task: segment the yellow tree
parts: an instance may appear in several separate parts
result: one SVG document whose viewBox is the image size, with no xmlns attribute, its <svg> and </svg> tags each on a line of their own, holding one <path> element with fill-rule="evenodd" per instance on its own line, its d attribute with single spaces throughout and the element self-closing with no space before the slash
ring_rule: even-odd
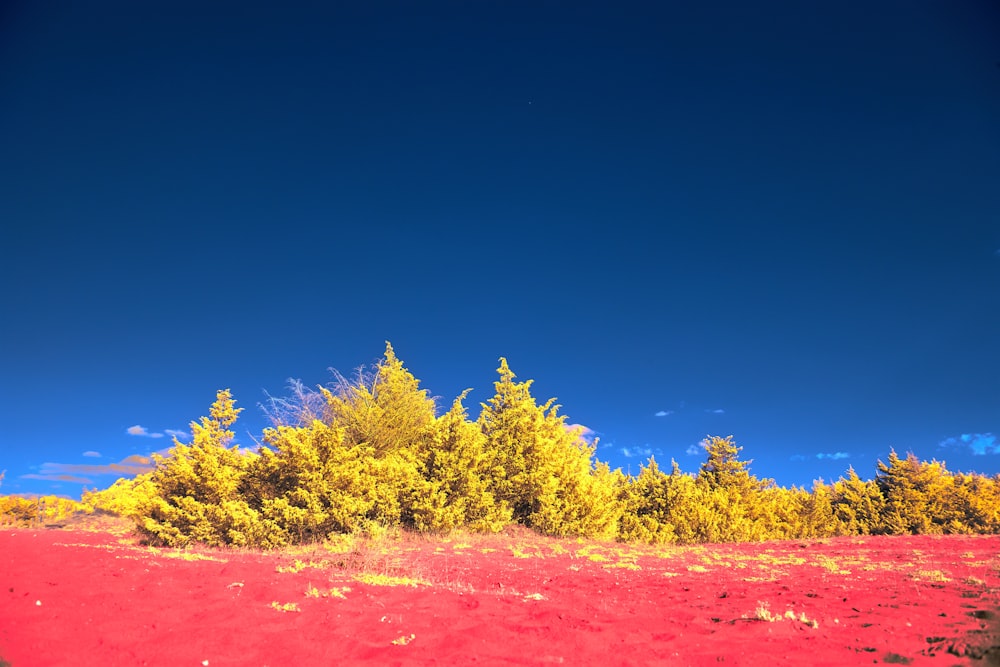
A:
<svg viewBox="0 0 1000 667">
<path fill-rule="evenodd" d="M 647 465 L 643 466 L 636 477 L 628 478 L 622 489 L 623 514 L 620 523 L 619 536 L 623 541 L 659 544 L 677 541 L 678 537 L 675 528 L 675 521 L 681 516 L 682 504 L 688 502 L 692 494 L 683 491 L 693 491 L 693 484 L 687 489 L 679 482 L 681 474 L 676 461 L 672 461 L 672 474 L 668 475 L 661 471 L 654 457 L 650 457 Z"/>
<path fill-rule="evenodd" d="M 378 455 L 403 449 L 423 449 L 429 436 L 436 414 L 435 403 L 426 390 L 420 388 L 420 382 L 408 371 L 397 357 L 390 343 L 386 342 L 384 357 L 369 374 L 359 370 L 355 381 L 349 382 L 341 376 L 335 391 L 321 389 L 326 399 L 328 414 L 324 420 L 343 429 L 345 441 L 351 444 L 366 443 Z"/>
<path fill-rule="evenodd" d="M 873 480 L 862 480 L 852 466 L 848 469 L 846 478 L 842 477 L 833 483 L 832 505 L 835 518 L 841 526 L 841 532 L 848 534 L 858 534 L 865 535 L 882 533 L 885 508 L 885 502 L 878 484 Z"/>
<path fill-rule="evenodd" d="M 391 344 L 387 340 L 384 356 L 371 373 L 359 372 L 353 384 L 341 379 L 336 391 L 322 390 L 327 402 L 327 422 L 343 430 L 345 446 L 361 446 L 371 457 L 364 463 L 377 481 L 381 500 L 376 512 L 387 523 L 417 527 L 421 520 L 415 514 L 430 503 L 431 486 L 422 474 L 436 416 L 435 402 L 396 356 Z"/>
<path fill-rule="evenodd" d="M 928 534 L 942 533 L 949 520 L 946 512 L 945 500 L 951 495 L 952 477 L 942 462 L 922 462 L 911 452 L 901 459 L 892 449 L 886 463 L 878 460 L 876 482 L 885 501 L 883 523 L 885 531 L 896 534 Z"/>
<path fill-rule="evenodd" d="M 137 508 L 140 530 L 150 541 L 181 547 L 192 540 L 212 545 L 248 545 L 266 542 L 266 529 L 261 523 L 259 515 L 249 506 L 241 491 L 253 454 L 241 451 L 238 445 L 231 445 L 235 434 L 230 430 L 243 408 L 236 408 L 230 390 L 219 390 L 208 416 L 190 424 L 193 436 L 191 445 L 186 445 L 174 438 L 174 446 L 166 457 L 154 454 L 155 468 L 149 475 L 149 499 Z"/>
<path fill-rule="evenodd" d="M 469 421 L 463 401 L 469 390 L 465 390 L 454 402 L 450 410 L 435 421 L 430 445 L 424 463 L 424 473 L 433 488 L 416 515 L 418 529 L 445 530 L 466 526 L 475 531 L 497 532 L 511 521 L 511 510 L 505 505 L 497 503 L 489 487 L 490 463 L 486 448 L 486 437 L 476 423 Z"/>
<path fill-rule="evenodd" d="M 766 539 L 768 535 L 768 525 L 774 521 L 773 509 L 767 505 L 762 492 L 774 484 L 769 480 L 760 480 L 748 472 L 751 461 L 740 460 L 739 455 L 742 450 L 731 437 L 708 436 L 704 442 L 706 458 L 699 471 L 696 482 L 705 495 L 705 506 L 718 515 L 718 522 L 711 532 L 702 536 L 707 541 L 719 541 L 736 542 Z"/>
<path fill-rule="evenodd" d="M 276 539 L 281 542 L 305 543 L 326 539 L 330 534 L 352 532 L 363 528 L 371 521 L 398 523 L 398 504 L 394 489 L 380 488 L 378 479 L 373 470 L 376 462 L 369 447 L 363 444 L 349 444 L 345 441 L 343 429 L 316 420 L 305 426 L 279 426 L 264 430 L 264 446 L 253 468 L 252 482 L 253 496 L 259 499 L 260 513 L 276 527 Z"/>
<path fill-rule="evenodd" d="M 561 535 L 576 534 L 611 539 L 617 532 L 617 523 L 621 513 L 615 477 L 605 464 L 595 464 L 593 456 L 597 446 L 582 439 L 582 429 L 567 427 L 564 416 L 560 416 L 553 398 L 539 406 L 530 392 L 531 381 L 517 382 L 505 359 L 501 357 L 494 395 L 482 408 L 478 423 L 484 434 L 489 457 L 490 489 L 498 501 L 510 509 L 513 520 L 550 534 Z"/>
<path fill-rule="evenodd" d="M 950 521 L 947 532 L 993 534 L 1000 533 L 1000 476 L 988 477 L 976 474 L 955 474 L 952 492 L 946 503 L 949 508 Z"/>
<path fill-rule="evenodd" d="M 384 356 L 371 372 L 360 371 L 352 382 L 341 376 L 334 389 L 319 388 L 326 405 L 319 407 L 301 388 L 294 400 L 282 403 L 277 426 L 264 432 L 268 451 L 263 451 L 257 479 L 263 515 L 283 526 L 292 541 L 318 540 L 333 532 L 348 532 L 364 529 L 374 523 L 388 526 L 405 525 L 422 529 L 429 528 L 426 512 L 435 504 L 434 489 L 423 474 L 435 425 L 435 403 L 396 356 L 391 344 L 387 342 Z"/>
<path fill-rule="evenodd" d="M 820 538 L 843 534 L 842 527 L 835 517 L 833 505 L 834 494 L 832 485 L 825 484 L 822 480 L 815 480 L 811 493 L 806 493 L 801 496 L 800 505 L 801 524 L 796 538 Z"/>
</svg>

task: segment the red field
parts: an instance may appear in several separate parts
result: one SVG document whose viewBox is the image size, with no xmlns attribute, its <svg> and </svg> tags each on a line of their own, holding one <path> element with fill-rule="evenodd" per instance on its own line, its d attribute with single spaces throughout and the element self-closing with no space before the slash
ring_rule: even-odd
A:
<svg viewBox="0 0 1000 667">
<path fill-rule="evenodd" d="M 1000 537 L 877 537 L 657 549 L 541 538 L 523 531 L 495 537 L 361 541 L 274 553 L 161 550 L 138 546 L 133 539 L 108 533 L 58 530 L 0 531 L 0 664 L 15 667 L 149 665 L 189 666 L 380 665 L 530 665 L 561 664 L 634 665 L 844 665 L 886 663 L 921 665 L 1000 664 L 996 619 L 1000 602 Z"/>
</svg>

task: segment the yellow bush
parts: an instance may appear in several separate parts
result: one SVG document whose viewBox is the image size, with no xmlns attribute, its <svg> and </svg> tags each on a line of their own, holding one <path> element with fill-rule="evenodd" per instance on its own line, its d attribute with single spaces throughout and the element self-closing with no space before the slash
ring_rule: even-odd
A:
<svg viewBox="0 0 1000 667">
<path fill-rule="evenodd" d="M 193 437 L 191 446 L 175 441 L 167 457 L 154 455 L 156 467 L 142 483 L 151 485 L 144 490 L 149 496 L 135 498 L 139 532 L 150 541 L 171 546 L 184 546 L 193 540 L 211 545 L 268 545 L 275 538 L 273 530 L 249 504 L 243 494 L 246 476 L 256 455 L 242 451 L 237 445 L 230 446 L 234 435 L 230 428 L 235 422 L 241 409 L 237 409 L 229 390 L 221 390 L 211 408 L 209 416 L 191 424 Z"/>
<path fill-rule="evenodd" d="M 506 360 L 501 357 L 500 378 L 495 384 L 495 394 L 482 408 L 478 422 L 486 438 L 489 488 L 499 503 L 510 511 L 514 521 L 551 535 L 579 535 L 612 539 L 617 533 L 617 523 L 621 513 L 616 486 L 606 470 L 595 467 L 593 456 L 596 446 L 583 441 L 580 430 L 568 428 L 552 398 L 539 407 L 530 392 L 531 381 L 518 383 Z"/>
<path fill-rule="evenodd" d="M 424 462 L 424 473 L 431 486 L 431 491 L 414 510 L 414 525 L 418 530 L 446 531 L 462 527 L 481 532 L 498 532 L 512 520 L 510 508 L 497 502 L 489 488 L 490 458 L 486 450 L 486 438 L 479 426 L 467 419 L 467 412 L 462 402 L 467 394 L 467 390 L 456 399 L 448 412 L 436 419 Z"/>
<path fill-rule="evenodd" d="M 922 462 L 911 452 L 902 460 L 894 451 L 890 451 L 887 463 L 878 462 L 876 482 L 885 501 L 882 517 L 882 531 L 895 534 L 932 534 L 943 533 L 951 518 L 947 514 L 946 498 L 951 495 L 952 487 L 951 475 L 942 464 L 936 461 Z"/>
<path fill-rule="evenodd" d="M 322 540 L 336 534 L 405 528 L 439 532 L 454 530 L 498 531 L 515 522 L 550 535 L 574 535 L 650 543 L 732 542 L 882 533 L 1000 532 L 1000 477 L 952 474 L 939 461 L 921 462 L 912 453 L 902 460 L 892 451 L 887 463 L 878 462 L 876 479 L 863 482 L 852 468 L 832 485 L 817 481 L 811 489 L 780 487 L 752 475 L 732 436 L 705 439 L 706 458 L 696 475 L 682 473 L 675 461 L 668 475 L 651 459 L 633 479 L 595 459 L 596 444 L 585 441 L 579 428 L 569 428 L 553 399 L 539 405 L 531 393 L 531 381 L 519 382 L 502 357 L 494 392 L 475 421 L 469 421 L 462 392 L 449 411 L 437 417 L 435 403 L 386 342 L 384 358 L 369 372 L 361 372 L 350 382 L 341 376 L 333 389 L 308 390 L 296 383 L 292 399 L 271 401 L 274 426 L 265 430 L 261 450 L 252 454 L 232 445 L 234 424 L 240 412 L 227 389 L 218 393 L 208 416 L 192 424 L 193 440 L 189 446 L 176 441 L 168 456 L 154 456 L 155 470 L 101 491 L 86 492 L 80 505 L 66 499 L 39 500 L 0 496 L 0 522 L 27 524 L 57 521 L 78 509 L 108 511 L 134 519 L 141 534 L 155 542 L 179 546 L 190 542 L 267 547 Z"/>
<path fill-rule="evenodd" d="M 860 479 L 852 466 L 847 472 L 848 477 L 837 480 L 833 485 L 833 495 L 832 504 L 835 518 L 841 526 L 841 531 L 845 534 L 854 534 L 869 535 L 883 532 L 885 502 L 878 484 L 873 480 L 866 481 Z"/>
<path fill-rule="evenodd" d="M 629 478 L 620 486 L 623 509 L 619 530 L 619 538 L 625 541 L 652 544 L 672 543 L 679 540 L 674 523 L 681 515 L 681 505 L 689 503 L 694 492 L 693 478 L 681 474 L 676 461 L 672 462 L 673 471 L 669 476 L 660 470 L 654 458 L 650 457 L 648 464 L 642 467 L 636 478 Z"/>
</svg>

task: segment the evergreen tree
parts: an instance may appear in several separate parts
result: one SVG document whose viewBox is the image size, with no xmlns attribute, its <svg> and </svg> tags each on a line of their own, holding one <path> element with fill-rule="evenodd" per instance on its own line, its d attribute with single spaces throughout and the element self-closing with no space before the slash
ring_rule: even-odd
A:
<svg viewBox="0 0 1000 667">
<path fill-rule="evenodd" d="M 674 474 L 669 475 L 660 470 L 654 456 L 650 457 L 647 465 L 643 466 L 637 476 L 626 481 L 622 492 L 623 514 L 620 525 L 619 536 L 623 541 L 659 544 L 675 542 L 678 538 L 674 524 L 680 509 L 679 504 L 687 500 L 680 491 L 678 481 L 680 473 L 676 461 L 671 461 Z"/>
<path fill-rule="evenodd" d="M 955 474 L 953 480 L 951 494 L 946 502 L 950 519 L 947 533 L 993 534 L 1000 533 L 1000 476 L 991 477 L 975 474 Z"/>
<path fill-rule="evenodd" d="M 873 480 L 867 481 L 860 479 L 852 465 L 847 472 L 847 478 L 842 477 L 833 484 L 832 505 L 835 519 L 841 524 L 841 531 L 845 534 L 857 534 L 866 535 L 884 532 L 884 522 L 885 502 L 878 484 Z"/>
<path fill-rule="evenodd" d="M 436 406 L 426 390 L 419 388 L 419 381 L 407 370 L 396 356 L 390 343 L 386 342 L 384 357 L 377 365 L 372 373 L 359 372 L 354 382 L 348 382 L 341 377 L 336 390 L 321 389 L 327 401 L 327 414 L 323 420 L 344 430 L 345 441 L 350 445 L 364 443 L 373 449 L 376 456 L 389 452 L 407 449 L 420 450 L 425 445 L 435 418 Z"/>
<path fill-rule="evenodd" d="M 585 442 L 580 429 L 567 427 L 552 398 L 539 407 L 530 392 L 531 381 L 517 383 L 505 359 L 501 358 L 494 395 L 482 408 L 478 423 L 486 438 L 490 487 L 495 499 L 510 511 L 513 520 L 548 534 L 561 535 L 575 534 L 611 539 L 617 532 L 617 521 L 621 513 L 614 478 L 607 466 L 594 465 L 593 457 L 597 445 Z"/>
<path fill-rule="evenodd" d="M 902 460 L 893 449 L 889 455 L 887 464 L 878 460 L 876 481 L 885 501 L 883 516 L 883 530 L 895 534 L 933 534 L 943 532 L 948 522 L 943 501 L 950 495 L 951 479 L 943 464 L 936 461 L 922 462 L 911 452 Z"/>
<path fill-rule="evenodd" d="M 736 445 L 731 435 L 726 437 L 708 436 L 704 442 L 706 453 L 706 460 L 701 466 L 698 476 L 699 483 L 710 489 L 735 489 L 751 496 L 766 485 L 749 473 L 749 465 L 753 462 L 740 460 L 739 455 L 743 448 Z"/>
<path fill-rule="evenodd" d="M 188 446 L 174 439 L 174 446 L 166 457 L 154 454 L 155 467 L 149 477 L 149 496 L 137 510 L 140 532 L 153 542 L 181 547 L 193 540 L 212 545 L 244 545 L 268 543 L 267 528 L 242 496 L 242 487 L 254 455 L 241 451 L 238 445 L 231 445 L 234 435 L 230 429 L 243 408 L 236 408 L 229 389 L 219 391 L 208 416 L 190 424 L 193 436 L 192 443 Z"/>
<path fill-rule="evenodd" d="M 475 531 L 499 531 L 512 520 L 509 506 L 498 504 L 489 488 L 490 460 L 486 448 L 486 437 L 476 423 L 469 421 L 463 401 L 470 390 L 466 390 L 454 401 L 451 409 L 435 421 L 430 447 L 424 464 L 426 477 L 434 489 L 428 498 L 431 502 L 417 513 L 417 529 L 446 530 L 466 526 Z"/>
</svg>

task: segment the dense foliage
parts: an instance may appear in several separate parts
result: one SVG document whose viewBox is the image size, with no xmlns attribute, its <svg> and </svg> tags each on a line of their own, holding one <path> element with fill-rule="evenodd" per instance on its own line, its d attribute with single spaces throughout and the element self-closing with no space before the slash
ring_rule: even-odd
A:
<svg viewBox="0 0 1000 667">
<path fill-rule="evenodd" d="M 219 391 L 207 417 L 192 423 L 192 443 L 175 442 L 167 456 L 155 456 L 155 469 L 132 479 L 120 479 L 107 490 L 85 493 L 82 504 L 0 496 L 0 520 L 25 524 L 80 508 L 105 510 L 131 519 L 151 543 L 182 546 L 194 541 L 214 545 L 273 547 L 321 540 L 331 535 L 400 526 L 418 531 L 497 531 L 516 523 L 544 533 L 651 543 L 729 542 L 867 534 L 1000 532 L 1000 477 L 951 473 L 943 463 L 890 453 L 873 480 L 862 480 L 852 468 L 832 485 L 818 480 L 811 489 L 781 487 L 753 475 L 732 437 L 707 437 L 704 461 L 696 475 L 682 472 L 675 461 L 665 473 L 653 458 L 633 477 L 595 460 L 596 442 L 585 441 L 580 428 L 570 428 L 552 398 L 540 405 L 531 394 L 531 381 L 520 382 L 502 358 L 492 397 L 482 405 L 477 420 L 469 419 L 464 391 L 443 414 L 387 343 L 383 359 L 371 370 L 313 391 L 293 382 L 291 397 L 271 402 L 272 427 L 265 430 L 262 445 L 253 451 L 234 445 L 232 428 L 241 412 L 228 390 Z"/>
</svg>

